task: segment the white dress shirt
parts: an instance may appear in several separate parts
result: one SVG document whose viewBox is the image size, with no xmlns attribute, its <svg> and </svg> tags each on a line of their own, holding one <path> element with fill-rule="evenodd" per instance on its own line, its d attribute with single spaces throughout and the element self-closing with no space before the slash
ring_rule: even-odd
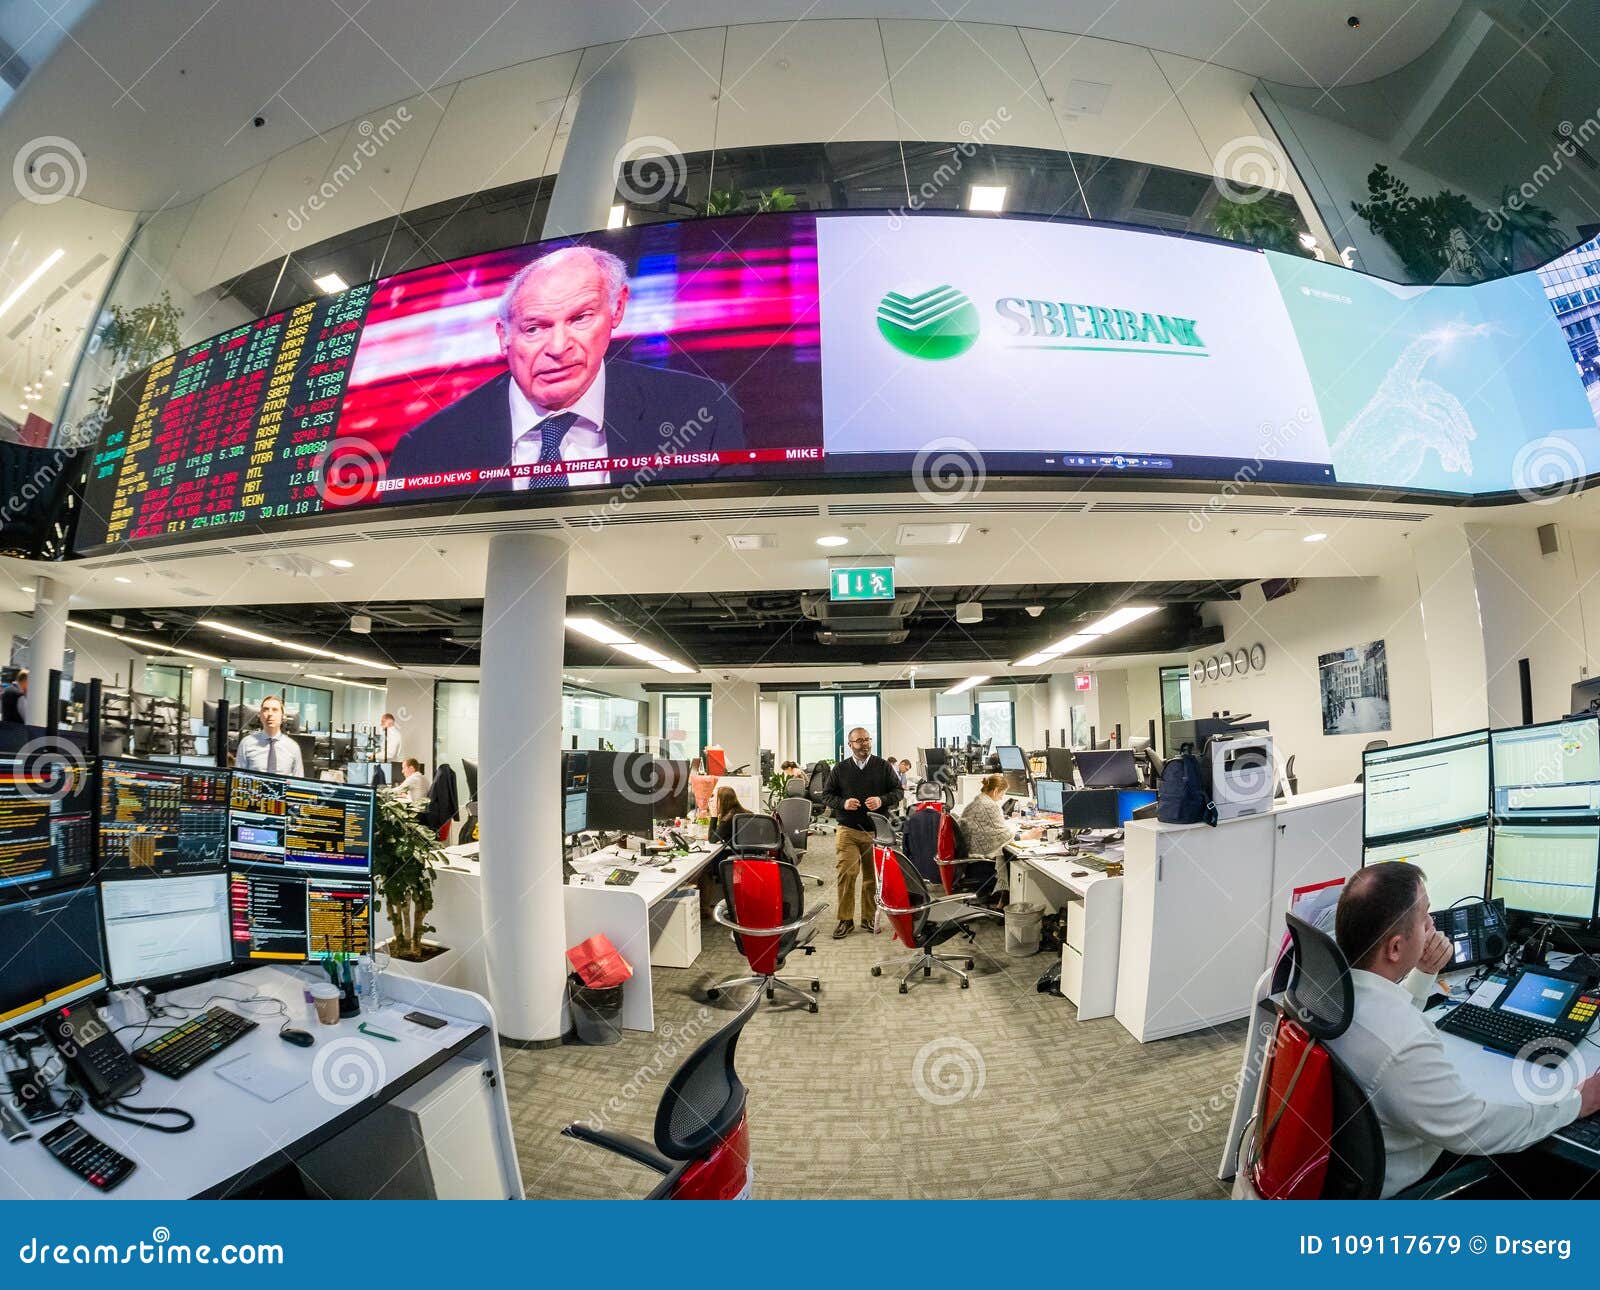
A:
<svg viewBox="0 0 1600 1290">
<path fill-rule="evenodd" d="M 380 728 L 381 742 L 381 755 L 378 760 L 390 763 L 396 763 L 401 761 L 401 736 L 398 727 Z"/>
<path fill-rule="evenodd" d="M 1452 1064 L 1434 1025 L 1422 1014 L 1416 990 L 1371 972 L 1354 968 L 1354 1016 L 1349 1029 L 1326 1045 L 1347 1067 L 1368 1096 L 1382 1129 L 1387 1156 L 1382 1196 L 1387 1198 L 1425 1176 L 1445 1150 L 1472 1155 L 1503 1154 L 1529 1146 L 1577 1118 L 1582 1095 L 1575 1089 L 1554 1102 L 1488 1102 L 1466 1085 Z"/>
<path fill-rule="evenodd" d="M 606 370 L 602 362 L 601 370 L 589 388 L 570 408 L 546 409 L 528 400 L 514 379 L 509 384 L 509 396 L 513 465 L 531 465 L 539 462 L 542 445 L 541 422 L 564 411 L 575 414 L 577 419 L 568 429 L 560 445 L 560 454 L 563 461 L 603 458 L 608 456 L 604 423 Z M 567 486 L 605 485 L 610 482 L 609 471 L 567 473 L 564 478 Z M 527 491 L 531 481 L 524 477 L 513 479 L 513 491 Z"/>
<path fill-rule="evenodd" d="M 413 771 L 406 775 L 400 784 L 396 786 L 398 791 L 405 793 L 413 803 L 420 803 L 427 799 L 428 790 L 424 777 L 420 772 Z"/>
<path fill-rule="evenodd" d="M 235 765 L 246 770 L 268 771 L 269 748 L 272 753 L 273 773 L 303 778 L 304 772 L 300 747 L 293 738 L 282 733 L 271 739 L 264 731 L 254 731 L 241 738 L 235 760 Z"/>
</svg>

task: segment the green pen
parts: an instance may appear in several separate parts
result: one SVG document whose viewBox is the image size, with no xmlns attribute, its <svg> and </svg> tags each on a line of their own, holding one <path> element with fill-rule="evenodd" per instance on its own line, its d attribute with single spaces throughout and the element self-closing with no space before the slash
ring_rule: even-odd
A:
<svg viewBox="0 0 1600 1290">
<path fill-rule="evenodd" d="M 372 1029 L 365 1022 L 361 1022 L 358 1027 L 359 1032 L 372 1037 L 377 1038 L 391 1042 L 398 1042 L 397 1038 L 391 1035 Z"/>
</svg>

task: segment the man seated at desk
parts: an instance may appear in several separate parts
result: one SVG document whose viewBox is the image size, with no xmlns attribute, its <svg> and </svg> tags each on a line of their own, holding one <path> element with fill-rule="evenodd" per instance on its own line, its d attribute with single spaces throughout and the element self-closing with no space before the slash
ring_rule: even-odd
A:
<svg viewBox="0 0 1600 1290">
<path fill-rule="evenodd" d="M 1518 1152 L 1581 1117 L 1600 1110 L 1600 1072 L 1555 1100 L 1489 1102 L 1472 1090 L 1453 1065 L 1444 1042 L 1420 1009 L 1435 978 L 1452 960 L 1451 943 L 1436 930 L 1430 918 L 1423 871 L 1411 863 L 1391 862 L 1363 868 L 1346 883 L 1336 910 L 1336 940 L 1350 965 L 1354 987 L 1354 1014 L 1349 1030 L 1327 1043 L 1368 1096 L 1383 1132 L 1387 1160 L 1382 1195 L 1387 1198 L 1432 1174 L 1442 1174 L 1458 1155 L 1492 1156 Z"/>
</svg>

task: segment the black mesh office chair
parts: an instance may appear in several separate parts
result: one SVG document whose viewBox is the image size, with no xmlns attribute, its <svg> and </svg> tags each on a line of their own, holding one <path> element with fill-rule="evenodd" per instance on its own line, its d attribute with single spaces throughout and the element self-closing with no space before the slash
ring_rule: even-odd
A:
<svg viewBox="0 0 1600 1290">
<path fill-rule="evenodd" d="M 687 1058 L 670 1079 L 657 1109 L 652 1142 L 581 1123 L 570 1124 L 561 1130 L 563 1136 L 599 1146 L 665 1176 L 647 1199 L 733 1199 L 748 1192 L 750 1177 L 746 1090 L 735 1068 L 737 1041 L 760 1002 L 760 993 L 753 993 L 736 1015 Z"/>
<path fill-rule="evenodd" d="M 821 990 L 820 979 L 810 979 L 810 992 L 776 975 L 796 949 L 807 955 L 816 952 L 812 940 L 818 915 L 828 907 L 827 901 L 808 911 L 805 906 L 802 875 L 793 863 L 781 858 L 783 841 L 777 820 L 770 816 L 748 813 L 734 818 L 728 854 L 720 861 L 719 874 L 725 896 L 713 912 L 714 920 L 731 931 L 734 943 L 751 968 L 751 975 L 723 980 L 705 990 L 706 997 L 714 1001 L 728 987 L 754 983 L 772 1000 L 779 988 L 800 998 L 814 1014 L 819 1009 L 812 996 Z"/>
<path fill-rule="evenodd" d="M 788 859 L 798 868 L 806 858 L 812 815 L 812 804 L 803 796 L 785 796 L 776 803 L 775 813 L 782 832 L 784 851 Z M 822 876 L 802 871 L 802 876 L 813 880 L 820 886 L 826 886 L 826 879 Z"/>
</svg>

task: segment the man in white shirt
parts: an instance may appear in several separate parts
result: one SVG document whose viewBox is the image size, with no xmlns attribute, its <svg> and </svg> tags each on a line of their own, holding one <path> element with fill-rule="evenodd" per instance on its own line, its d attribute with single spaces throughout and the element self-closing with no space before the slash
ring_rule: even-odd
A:
<svg viewBox="0 0 1600 1290">
<path fill-rule="evenodd" d="M 394 714 L 385 712 L 380 719 L 380 755 L 377 760 L 386 763 L 393 763 L 401 761 L 401 734 L 396 726 Z"/>
<path fill-rule="evenodd" d="M 243 769 L 268 772 L 303 778 L 304 770 L 300 747 L 294 739 L 282 732 L 283 706 L 279 697 L 268 695 L 260 701 L 259 714 L 262 730 L 243 735 L 235 755 L 235 765 Z"/>
<path fill-rule="evenodd" d="M 405 776 L 395 789 L 406 794 L 414 804 L 420 804 L 426 799 L 428 790 L 422 771 L 421 765 L 415 758 L 407 758 L 403 765 Z"/>
<path fill-rule="evenodd" d="M 1444 1152 L 1484 1156 L 1514 1153 L 1600 1107 L 1600 1073 L 1592 1075 L 1576 1088 L 1545 1100 L 1487 1101 L 1465 1083 L 1452 1064 L 1443 1041 L 1420 1009 L 1434 976 L 1451 962 L 1451 946 L 1430 921 L 1423 871 L 1408 862 L 1390 862 L 1365 867 L 1346 883 L 1336 913 L 1336 940 L 1352 968 L 1354 1012 L 1350 1029 L 1327 1044 L 1366 1092 L 1382 1128 L 1387 1156 L 1382 1196 L 1389 1197 L 1428 1175 Z"/>
</svg>

